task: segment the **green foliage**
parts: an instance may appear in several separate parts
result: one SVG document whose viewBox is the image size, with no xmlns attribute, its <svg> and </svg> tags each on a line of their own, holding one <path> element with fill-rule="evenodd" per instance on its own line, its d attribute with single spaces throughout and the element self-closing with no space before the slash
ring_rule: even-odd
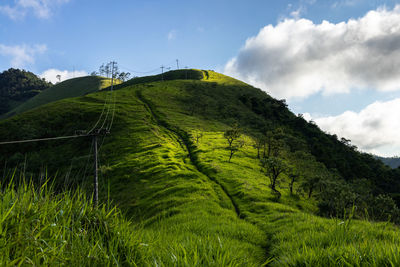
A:
<svg viewBox="0 0 400 267">
<path fill-rule="evenodd" d="M 270 158 L 265 158 L 261 159 L 261 165 L 264 169 L 264 173 L 268 178 L 269 176 L 271 189 L 280 194 L 279 191 L 276 190 L 276 186 L 278 179 L 280 175 L 288 170 L 288 166 L 287 165 L 281 158 L 275 157 L 268 157 Z"/>
<path fill-rule="evenodd" d="M 356 202 L 357 195 L 353 191 L 350 185 L 341 180 L 327 179 L 322 181 L 320 186 L 323 187 L 318 197 L 319 201 L 318 205 L 320 214 L 329 217 L 343 217 L 346 212 L 353 208 Z"/>
<path fill-rule="evenodd" d="M 387 195 L 380 194 L 375 198 L 374 199 L 370 206 L 370 210 L 369 213 L 373 219 L 383 221 L 391 221 L 391 220 L 398 223 L 400 222 L 400 211 L 397 205 L 392 198 Z"/>
</svg>

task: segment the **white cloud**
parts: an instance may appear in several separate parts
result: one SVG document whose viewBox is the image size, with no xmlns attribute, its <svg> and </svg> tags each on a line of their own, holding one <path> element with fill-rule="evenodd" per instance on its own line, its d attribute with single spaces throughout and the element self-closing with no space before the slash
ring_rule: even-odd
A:
<svg viewBox="0 0 400 267">
<path fill-rule="evenodd" d="M 276 97 L 293 99 L 297 98 L 301 99 L 320 92 L 326 95 L 337 93 L 345 93 L 353 89 L 371 88 L 383 91 L 392 91 L 400 89 L 400 71 L 398 67 L 400 63 L 400 4 L 392 10 L 380 9 L 368 12 L 364 17 L 335 24 L 324 20 L 321 24 L 315 24 L 311 21 L 306 19 L 286 19 L 280 22 L 275 26 L 269 25 L 260 30 L 257 36 L 249 38 L 237 56 L 230 60 L 225 67 L 225 73 L 236 77 L 263 89 Z"/>
<path fill-rule="evenodd" d="M 49 69 L 45 71 L 40 75 L 41 78 L 45 78 L 48 82 L 49 81 L 53 83 L 56 83 L 60 81 L 63 81 L 73 78 L 85 76 L 89 75 L 88 74 L 87 72 L 82 70 L 80 71 L 73 71 L 53 69 Z M 60 75 L 60 80 L 57 77 L 57 75 Z"/>
<path fill-rule="evenodd" d="M 400 121 L 399 117 L 400 111 L 400 98 L 385 102 L 376 102 L 369 105 L 358 113 L 351 111 L 347 111 L 337 116 L 314 118 L 313 119 L 322 129 L 332 134 L 336 134 L 340 137 L 344 137 L 351 140 L 353 145 L 354 144 L 364 151 L 384 156 L 392 156 L 400 154 Z"/>
<path fill-rule="evenodd" d="M 167 38 L 170 42 L 171 41 L 175 39 L 176 39 L 177 33 L 177 31 L 176 30 L 172 30 L 168 33 Z"/>
<path fill-rule="evenodd" d="M 10 64 L 13 67 L 18 68 L 22 68 L 26 66 L 28 64 L 33 64 L 35 60 L 35 55 L 40 54 L 44 53 L 47 49 L 46 45 L 40 44 L 42 45 L 33 45 L 35 46 L 23 45 L 9 46 L 2 44 L 0 44 L 0 56 L 8 57 L 11 59 Z"/>
<path fill-rule="evenodd" d="M 8 16 L 13 20 L 22 19 L 28 12 L 32 12 L 36 17 L 44 19 L 49 18 L 52 14 L 52 10 L 57 7 L 65 3 L 69 2 L 69 0 L 15 0 L 13 6 L 7 5 L 0 5 L 0 12 Z"/>
</svg>

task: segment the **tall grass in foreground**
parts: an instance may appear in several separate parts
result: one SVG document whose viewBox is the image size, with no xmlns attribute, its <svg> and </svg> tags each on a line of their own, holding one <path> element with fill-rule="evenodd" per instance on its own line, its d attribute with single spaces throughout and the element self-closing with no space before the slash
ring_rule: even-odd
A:
<svg viewBox="0 0 400 267">
<path fill-rule="evenodd" d="M 188 216 L 187 220 L 172 221 L 168 218 L 162 219 L 152 227 L 139 227 L 126 220 L 116 207 L 110 208 L 105 205 L 94 208 L 91 200 L 82 190 L 68 191 L 61 194 L 54 194 L 52 187 L 46 184 L 41 187 L 37 187 L 32 183 L 26 183 L 22 182 L 19 186 L 11 183 L 0 188 L 0 266 L 75 266 L 232 266 L 258 266 L 255 259 L 247 257 L 256 251 L 253 245 L 241 242 L 223 233 L 217 234 L 208 231 L 209 224 L 203 225 L 204 217 Z"/>
<path fill-rule="evenodd" d="M 344 219 L 329 219 L 298 212 L 284 212 L 278 213 L 272 212 L 268 217 L 268 222 L 266 226 L 273 230 L 271 232 L 271 253 L 277 257 L 271 266 L 400 266 L 400 232 L 398 227 L 390 223 L 380 222 L 373 222 L 354 220 L 351 214 Z M 271 204 L 271 209 L 275 204 Z"/>
<path fill-rule="evenodd" d="M 124 220 L 118 210 L 114 208 L 108 210 L 104 205 L 96 209 L 81 190 L 55 195 L 51 192 L 50 186 L 45 185 L 38 189 L 31 183 L 24 183 L 14 188 L 11 183 L 0 191 L 0 265 L 32 265 L 36 266 L 81 265 L 101 266 L 110 265 L 139 265 L 145 261 L 140 251 L 140 236 L 129 223 Z"/>
</svg>

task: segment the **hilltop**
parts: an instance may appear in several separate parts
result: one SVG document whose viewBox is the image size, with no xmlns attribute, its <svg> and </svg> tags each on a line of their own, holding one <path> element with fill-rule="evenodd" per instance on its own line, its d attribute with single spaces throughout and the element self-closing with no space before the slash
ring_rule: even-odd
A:
<svg viewBox="0 0 400 267">
<path fill-rule="evenodd" d="M 149 265 L 216 266 L 304 265 L 323 266 L 369 264 L 375 266 L 400 264 L 398 227 L 386 221 L 398 221 L 399 181 L 399 170 L 393 170 L 371 156 L 360 152 L 346 140 L 325 134 L 317 126 L 290 112 L 284 100 L 276 100 L 260 90 L 235 79 L 212 71 L 200 70 L 179 70 L 159 75 L 132 79 L 115 87 L 115 91 L 104 90 L 43 105 L 0 122 L 0 136 L 6 140 L 15 140 L 72 135 L 78 130 L 89 132 L 97 126 L 112 132 L 100 140 L 100 192 L 103 203 L 109 198 L 137 228 L 141 241 L 131 253 L 145 253 L 144 263 Z M 68 140 L 2 146 L 0 165 L 4 174 L 21 173 L 41 184 L 46 177 L 55 177 L 55 191 L 61 192 L 68 188 L 83 187 L 90 195 L 92 178 L 91 137 Z M 267 164 L 273 159 L 275 163 L 286 167 L 273 191 Z M 233 150 L 229 149 L 225 133 L 237 129 L 242 134 Z M 233 158 L 229 159 L 230 151 L 234 151 Z"/>
</svg>

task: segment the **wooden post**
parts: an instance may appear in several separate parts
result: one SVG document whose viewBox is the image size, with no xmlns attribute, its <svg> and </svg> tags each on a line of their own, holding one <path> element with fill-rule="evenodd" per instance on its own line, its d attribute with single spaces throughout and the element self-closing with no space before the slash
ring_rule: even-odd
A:
<svg viewBox="0 0 400 267">
<path fill-rule="evenodd" d="M 93 198 L 94 206 L 97 207 L 98 203 L 98 159 L 97 140 L 97 134 L 94 134 L 93 136 L 94 154 L 94 193 Z"/>
</svg>

